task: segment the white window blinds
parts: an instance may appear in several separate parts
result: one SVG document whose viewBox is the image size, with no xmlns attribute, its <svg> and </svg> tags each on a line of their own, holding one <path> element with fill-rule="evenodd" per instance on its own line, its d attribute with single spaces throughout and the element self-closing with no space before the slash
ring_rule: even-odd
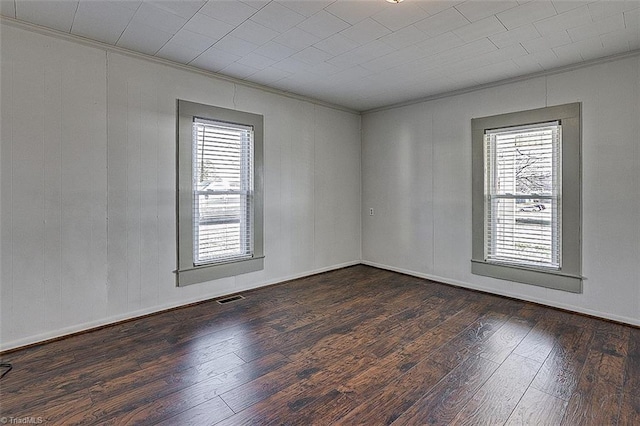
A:
<svg viewBox="0 0 640 426">
<path fill-rule="evenodd" d="M 249 126 L 204 119 L 194 118 L 192 133 L 193 143 L 193 253 L 194 265 L 233 261 L 252 257 L 253 253 L 252 241 L 253 223 L 253 128 Z"/>
<path fill-rule="evenodd" d="M 561 206 L 560 197 L 561 179 L 560 160 L 561 125 L 557 121 L 534 125 L 486 130 L 484 140 L 485 166 L 485 260 L 489 262 L 560 269 L 561 265 Z"/>
</svg>

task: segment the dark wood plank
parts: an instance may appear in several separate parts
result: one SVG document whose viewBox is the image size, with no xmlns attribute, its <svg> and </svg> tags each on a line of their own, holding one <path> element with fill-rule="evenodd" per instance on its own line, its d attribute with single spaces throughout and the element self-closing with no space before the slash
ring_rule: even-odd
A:
<svg viewBox="0 0 640 426">
<path fill-rule="evenodd" d="M 451 424 L 460 425 L 498 425 L 506 422 L 531 383 L 541 364 L 533 360 L 512 354 L 504 362 L 474 395 L 454 419 Z"/>
<path fill-rule="evenodd" d="M 377 424 L 381 423 L 388 424 L 392 423 L 425 394 L 435 387 L 438 382 L 449 373 L 450 369 L 429 359 L 426 359 L 411 368 L 405 373 L 384 387 L 372 397 L 366 399 L 356 408 L 339 420 L 344 424 Z"/>
<path fill-rule="evenodd" d="M 555 342 L 555 321 L 548 316 L 543 316 L 529 332 L 513 351 L 513 353 L 533 360 L 541 363 L 545 361 L 553 349 Z"/>
<path fill-rule="evenodd" d="M 211 301 L 134 320 L 41 345 L 3 354 L 2 359 L 14 363 L 14 369 L 0 381 L 0 417 L 42 417 L 46 424 L 211 424 L 310 425 L 361 424 L 551 424 L 639 424 L 640 402 L 640 330 L 519 301 L 466 290 L 384 270 L 358 265 L 243 293 L 246 299 L 225 306 Z"/>
<path fill-rule="evenodd" d="M 625 366 L 623 390 L 623 396 L 618 421 L 619 425 L 636 425 L 640 424 L 640 329 L 634 328 L 630 328 L 627 355 L 625 359 Z"/>
<path fill-rule="evenodd" d="M 556 426 L 560 424 L 563 418 L 568 402 L 531 387 L 530 386 L 513 411 L 505 425 L 506 426 L 523 426 L 527 425 L 546 426 Z"/>
<path fill-rule="evenodd" d="M 618 426 L 636 426 L 640 424 L 640 396 L 629 392 L 625 394 L 622 402 L 618 420 Z"/>
<path fill-rule="evenodd" d="M 553 350 L 546 359 L 531 385 L 537 389 L 562 399 L 569 400 L 577 385 L 580 373 L 586 359 L 593 333 L 593 329 L 581 321 L 577 324 L 569 323 L 558 324 L 555 328 L 557 335 Z"/>
<path fill-rule="evenodd" d="M 394 425 L 438 425 L 449 424 L 477 391 L 494 372 L 499 365 L 491 361 L 486 360 L 478 356 L 473 356 L 454 369 L 429 392 L 415 403 L 393 422 Z"/>
<path fill-rule="evenodd" d="M 199 380 L 195 377 L 179 373 L 175 373 L 165 381 L 166 386 L 161 393 L 151 400 L 145 403 L 136 403 L 135 409 L 121 415 L 117 412 L 112 413 L 111 419 L 134 424 L 154 423 L 159 421 L 163 421 L 178 415 L 185 411 L 190 410 L 213 399 L 219 399 L 219 395 L 257 378 L 271 371 L 276 370 L 289 362 L 282 354 L 271 354 L 249 363 L 245 363 L 229 370 L 213 375 L 203 380 Z"/>
<path fill-rule="evenodd" d="M 602 324 L 596 328 L 590 349 L 583 369 L 580 375 L 577 388 L 570 398 L 563 424 L 568 425 L 592 425 L 617 424 L 618 414 L 622 400 L 622 389 L 624 381 L 625 364 L 629 339 L 628 329 L 615 324 Z"/>
<path fill-rule="evenodd" d="M 501 363 L 506 360 L 513 351 L 521 342 L 530 331 L 532 326 L 529 322 L 516 316 L 511 318 L 481 345 L 479 353 L 482 357 L 497 363 Z"/>
<path fill-rule="evenodd" d="M 181 424 L 188 425 L 212 425 L 235 414 L 219 397 L 215 397 L 185 411 L 158 424 L 159 425 L 173 426 Z M 129 424 L 127 417 L 123 417 L 123 424 Z"/>
</svg>

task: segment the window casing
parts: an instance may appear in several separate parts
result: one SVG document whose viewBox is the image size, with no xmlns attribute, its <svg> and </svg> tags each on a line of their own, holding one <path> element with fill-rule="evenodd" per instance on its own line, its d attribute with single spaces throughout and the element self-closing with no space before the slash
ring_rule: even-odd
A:
<svg viewBox="0 0 640 426">
<path fill-rule="evenodd" d="M 472 273 L 476 274 L 574 292 L 582 292 L 580 233 L 581 212 L 580 207 L 580 104 L 576 103 L 475 119 L 472 120 L 473 156 L 473 244 Z"/>
<path fill-rule="evenodd" d="M 178 285 L 183 286 L 263 269 L 262 216 L 262 152 L 263 116 L 179 100 L 178 108 Z"/>
</svg>

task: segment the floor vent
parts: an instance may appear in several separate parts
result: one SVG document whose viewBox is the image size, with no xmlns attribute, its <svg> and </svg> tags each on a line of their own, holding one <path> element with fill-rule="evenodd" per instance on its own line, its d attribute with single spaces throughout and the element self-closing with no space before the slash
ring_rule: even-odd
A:
<svg viewBox="0 0 640 426">
<path fill-rule="evenodd" d="M 243 299 L 245 298 L 241 295 L 236 295 L 216 300 L 218 304 L 225 304 L 239 300 Z"/>
</svg>

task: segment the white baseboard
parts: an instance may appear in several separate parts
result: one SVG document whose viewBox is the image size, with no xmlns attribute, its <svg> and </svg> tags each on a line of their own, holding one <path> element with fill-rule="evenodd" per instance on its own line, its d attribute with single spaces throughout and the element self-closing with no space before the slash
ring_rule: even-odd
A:
<svg viewBox="0 0 640 426">
<path fill-rule="evenodd" d="M 206 295 L 180 301 L 158 305 L 134 311 L 108 317 L 76 325 L 7 342 L 0 343 L 0 352 L 2 352 L 21 347 L 40 343 L 48 340 L 60 338 L 76 333 L 86 331 L 100 327 L 106 326 L 123 321 L 130 320 L 147 315 L 191 304 L 206 301 L 230 294 L 227 292 L 215 292 Z M 317 274 L 360 264 L 361 262 L 357 260 L 291 275 L 281 277 L 235 289 L 233 293 L 241 292 L 251 290 L 270 285 L 301 278 Z"/>
<path fill-rule="evenodd" d="M 270 285 L 276 284 L 317 274 L 360 264 L 387 270 L 455 286 L 536 303 L 544 305 L 636 326 L 640 326 L 640 320 L 585 308 L 581 307 L 514 293 L 499 291 L 470 283 L 392 266 L 375 262 L 359 261 L 352 261 L 291 275 L 276 278 L 253 285 L 235 289 L 234 293 L 251 290 Z M 217 298 L 229 294 L 229 292 L 214 293 L 199 297 L 155 306 L 76 325 L 0 344 L 0 352 L 59 338 L 72 334 L 110 325 L 121 321 L 130 320 L 143 316 L 187 305 Z"/>
<path fill-rule="evenodd" d="M 490 294 L 499 295 L 561 309 L 605 319 L 640 327 L 640 319 L 616 315 L 611 313 L 588 309 L 578 306 L 556 302 L 556 301 L 527 296 L 522 294 L 500 291 L 470 283 L 433 275 L 391 266 L 374 262 L 362 260 L 362 264 L 374 267 L 434 281 L 455 286 L 479 291 Z"/>
</svg>

